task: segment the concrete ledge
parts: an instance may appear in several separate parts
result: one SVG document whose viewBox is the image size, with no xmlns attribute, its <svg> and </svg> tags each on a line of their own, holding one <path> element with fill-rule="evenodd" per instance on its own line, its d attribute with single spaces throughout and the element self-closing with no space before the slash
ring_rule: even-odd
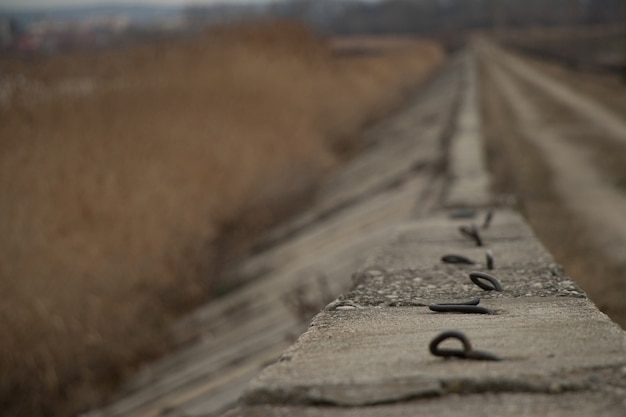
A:
<svg viewBox="0 0 626 417">
<path fill-rule="evenodd" d="M 560 296 L 585 297 L 584 292 L 570 279 L 563 275 L 561 269 L 537 239 L 520 215 L 510 210 L 499 210 L 495 215 L 494 226 L 478 230 L 485 244 L 480 247 L 459 233 L 459 227 L 482 219 L 477 218 L 456 220 L 442 214 L 407 223 L 396 228 L 387 243 L 366 260 L 364 267 L 353 276 L 353 289 L 340 297 L 340 300 L 350 300 L 358 304 L 367 305 L 407 306 L 423 304 L 445 299 L 451 300 L 472 298 L 479 295 L 484 298 L 493 298 L 531 296 Z M 494 273 L 504 286 L 504 292 L 483 292 L 469 280 L 469 272 L 476 270 L 486 270 L 486 250 L 493 252 L 495 267 Z M 442 264 L 441 257 L 447 254 L 461 255 L 476 261 L 474 265 Z"/>
<path fill-rule="evenodd" d="M 458 395 L 471 396 L 474 407 L 489 406 L 498 415 L 542 415 L 550 409 L 576 416 L 589 415 L 597 406 L 611 416 L 626 415 L 626 333 L 596 308 L 575 283 L 562 274 L 519 215 L 510 211 L 499 211 L 490 229 L 484 230 L 485 240 L 498 256 L 497 267 L 491 273 L 500 280 L 504 288 L 502 292 L 485 291 L 471 283 L 467 276 L 469 268 L 481 270 L 483 265 L 462 266 L 442 264 L 439 257 L 448 252 L 477 256 L 484 252 L 458 233 L 457 226 L 468 220 L 455 220 L 443 214 L 398 227 L 387 244 L 368 260 L 362 270 L 355 274 L 353 288 L 316 317 L 306 333 L 272 365 L 267 368 L 248 386 L 236 415 L 278 416 L 290 412 L 300 415 L 342 416 L 347 415 L 419 415 L 426 409 L 441 411 L 443 415 L 454 415 L 450 402 L 459 401 Z M 463 330 L 477 350 L 488 351 L 504 359 L 499 362 L 472 361 L 434 357 L 428 350 L 429 342 L 443 330 Z M 486 315 L 434 313 L 426 307 L 429 303 L 475 298 L 481 298 L 481 305 L 494 313 Z M 573 410 L 568 407 L 571 391 L 595 404 Z M 548 396 L 559 394 L 553 403 Z M 446 340 L 446 348 L 454 343 Z"/>
<path fill-rule="evenodd" d="M 586 299 L 538 297 L 490 300 L 484 304 L 498 313 L 491 315 L 464 315 L 435 313 L 425 308 L 374 308 L 324 312 L 315 319 L 310 328 L 295 345 L 283 354 L 278 363 L 264 370 L 250 386 L 243 399 L 246 404 L 332 404 L 342 406 L 358 406 L 394 402 L 437 395 L 495 392 L 557 393 L 568 391 L 612 391 L 609 375 L 617 379 L 626 377 L 626 339 L 624 332 L 611 322 Z M 486 350 L 503 358 L 502 362 L 447 360 L 435 357 L 428 350 L 429 342 L 444 329 L 462 329 L 478 350 Z"/>
<path fill-rule="evenodd" d="M 249 417 L 281 417 L 285 416 L 320 417 L 334 416 L 339 417 L 413 417 L 419 415 L 445 417 L 489 416 L 535 417 L 539 416 L 562 417 L 587 417 L 592 416 L 621 417 L 625 414 L 623 400 L 609 399 L 602 393 L 584 393 L 574 392 L 557 395 L 551 394 L 520 394 L 452 395 L 446 397 L 445 401 L 437 397 L 420 400 L 420 401 L 370 407 L 341 408 L 325 406 L 312 407 L 302 406 L 259 406 L 247 407 L 243 410 L 237 410 L 227 415 L 229 417 L 241 416 L 242 411 Z"/>
<path fill-rule="evenodd" d="M 465 59 L 466 69 L 464 87 L 466 91 L 460 104 L 461 108 L 459 112 L 455 133 L 451 139 L 449 158 L 449 165 L 450 185 L 445 200 L 445 206 L 450 207 L 487 206 L 491 201 L 491 196 L 489 191 L 490 180 L 485 168 L 484 147 L 482 141 L 482 129 L 478 101 L 478 87 L 474 55 L 466 54 Z"/>
</svg>

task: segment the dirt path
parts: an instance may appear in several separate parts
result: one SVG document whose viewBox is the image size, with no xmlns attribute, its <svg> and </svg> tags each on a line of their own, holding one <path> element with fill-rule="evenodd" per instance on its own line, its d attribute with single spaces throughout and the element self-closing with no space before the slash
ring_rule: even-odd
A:
<svg viewBox="0 0 626 417">
<path fill-rule="evenodd" d="M 622 300 L 626 293 L 624 274 L 626 270 L 626 195 L 620 185 L 613 181 L 621 164 L 602 164 L 603 160 L 617 158 L 626 161 L 626 122 L 619 116 L 602 105 L 538 71 L 521 60 L 488 45 L 481 45 L 478 49 L 483 62 L 485 89 L 485 113 L 492 159 L 498 154 L 511 163 L 491 163 L 495 176 L 509 176 L 510 181 L 500 180 L 501 191 L 514 192 L 520 200 L 536 230 L 567 270 L 589 294 L 594 301 L 622 326 L 626 326 L 626 309 Z M 516 173 L 505 173 L 512 169 Z"/>
</svg>

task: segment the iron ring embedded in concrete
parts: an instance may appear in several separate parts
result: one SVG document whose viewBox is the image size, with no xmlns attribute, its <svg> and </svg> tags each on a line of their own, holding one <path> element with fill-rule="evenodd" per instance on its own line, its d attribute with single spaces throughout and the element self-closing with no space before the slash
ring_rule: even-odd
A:
<svg viewBox="0 0 626 417">
<path fill-rule="evenodd" d="M 444 331 L 433 339 L 430 344 L 429 347 L 430 352 L 434 355 L 446 358 L 453 357 L 457 357 L 462 359 L 483 360 L 499 361 L 502 359 L 488 352 L 477 351 L 473 350 L 470 341 L 464 333 L 454 330 Z M 443 341 L 450 338 L 458 339 L 463 345 L 463 350 L 455 349 L 440 349 L 439 346 Z"/>
<path fill-rule="evenodd" d="M 462 302 L 439 303 L 434 303 L 434 305 L 459 306 L 475 306 L 479 304 L 481 300 L 479 299 L 481 298 L 474 298 L 470 300 Z"/>
<path fill-rule="evenodd" d="M 460 233 L 466 237 L 470 238 L 471 239 L 475 242 L 476 246 L 482 246 L 483 243 L 478 231 L 478 230 L 475 224 L 472 224 L 471 227 L 464 226 L 460 226 L 459 229 Z"/>
<path fill-rule="evenodd" d="M 429 307 L 430 311 L 445 313 L 455 313 L 478 314 L 492 314 L 492 312 L 488 309 L 474 305 L 457 305 L 435 304 L 430 304 Z"/>
<path fill-rule="evenodd" d="M 491 310 L 481 307 L 477 307 L 480 302 L 480 298 L 475 298 L 466 302 L 450 303 L 434 303 L 429 305 L 429 309 L 436 312 L 451 313 L 483 314 L 492 314 Z"/>
<path fill-rule="evenodd" d="M 451 254 L 446 255 L 442 256 L 441 261 L 445 263 L 460 264 L 474 264 L 476 263 L 472 260 L 466 257 L 459 255 Z"/>
<path fill-rule="evenodd" d="M 487 291 L 503 291 L 503 288 L 499 281 L 494 277 L 488 274 L 481 272 L 470 272 L 469 276 L 473 283 Z M 483 280 L 489 281 L 490 285 L 489 285 L 482 281 Z"/>
</svg>

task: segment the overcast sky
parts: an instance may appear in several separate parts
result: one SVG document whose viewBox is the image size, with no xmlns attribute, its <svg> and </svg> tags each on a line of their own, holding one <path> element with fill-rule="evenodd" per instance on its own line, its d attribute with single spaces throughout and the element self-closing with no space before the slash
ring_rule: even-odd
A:
<svg viewBox="0 0 626 417">
<path fill-rule="evenodd" d="M 144 4 L 175 5 L 198 4 L 225 3 L 253 3 L 257 4 L 268 3 L 276 0 L 0 0 L 0 7 L 5 6 L 9 6 L 13 8 L 35 9 L 48 8 L 59 6 L 102 4 Z"/>
</svg>

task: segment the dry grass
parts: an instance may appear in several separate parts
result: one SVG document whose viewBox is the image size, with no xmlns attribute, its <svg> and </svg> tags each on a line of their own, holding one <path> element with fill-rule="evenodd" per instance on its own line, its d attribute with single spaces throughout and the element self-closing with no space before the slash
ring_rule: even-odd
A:
<svg viewBox="0 0 626 417">
<path fill-rule="evenodd" d="M 393 108 L 410 88 L 426 78 L 444 59 L 437 45 L 413 41 L 384 54 L 337 54 L 330 45 L 297 25 L 276 23 L 214 31 L 203 38 L 101 53 L 57 57 L 37 62 L 0 61 L 0 294 L 0 409 L 9 415 L 68 415 L 102 401 L 102 395 L 138 364 L 166 351 L 165 330 L 173 319 L 216 292 L 220 235 L 224 224 L 253 224 L 246 215 L 256 210 L 263 225 L 272 224 L 281 207 L 300 198 L 341 158 L 337 152 L 361 126 Z"/>
</svg>

